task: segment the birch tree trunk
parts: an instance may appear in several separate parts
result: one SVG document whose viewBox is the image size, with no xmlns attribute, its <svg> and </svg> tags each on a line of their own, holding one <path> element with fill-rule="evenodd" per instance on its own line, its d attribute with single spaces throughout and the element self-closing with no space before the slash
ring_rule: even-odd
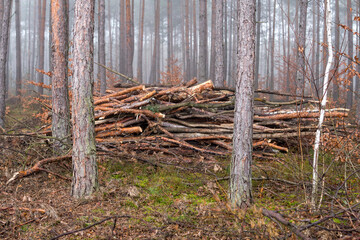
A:
<svg viewBox="0 0 360 240">
<path fill-rule="evenodd" d="M 52 0 L 51 3 L 52 27 L 52 59 L 53 63 L 52 78 L 52 136 L 56 138 L 54 146 L 55 152 L 62 153 L 70 147 L 71 141 L 71 133 L 70 112 L 68 90 L 68 12 L 67 0 Z"/>
<path fill-rule="evenodd" d="M 338 69 L 340 64 L 339 52 L 340 48 L 340 28 L 339 23 L 340 25 L 339 8 L 339 1 L 335 1 L 335 58 L 333 80 L 333 99 L 335 103 L 338 101 L 339 95 L 339 86 L 337 82 L 338 73 Z"/>
<path fill-rule="evenodd" d="M 75 10 L 74 45 L 74 58 L 73 63 L 74 67 L 73 80 L 73 94 L 72 109 L 73 131 L 73 175 L 71 195 L 76 198 L 86 197 L 92 194 L 98 188 L 98 184 L 95 141 L 94 126 L 93 88 L 94 83 L 93 74 L 93 46 L 94 24 L 94 9 L 95 1 L 91 0 L 76 0 L 75 5 Z"/>
<path fill-rule="evenodd" d="M 318 128 L 316 132 L 314 148 L 313 170 L 312 179 L 312 186 L 311 205 L 314 210 L 316 207 L 316 203 L 318 188 L 319 179 L 318 168 L 318 160 L 320 143 L 321 137 L 322 125 L 324 120 L 328 90 L 330 72 L 333 61 L 333 54 L 331 30 L 331 20 L 332 22 L 331 13 L 331 9 L 330 0 L 326 0 L 326 10 L 325 14 L 327 35 L 328 43 L 329 55 L 326 67 L 324 79 L 323 90 L 323 97 L 321 102 L 321 106 L 319 120 Z"/>
<path fill-rule="evenodd" d="M 252 138 L 253 132 L 252 128 L 253 120 L 253 98 L 254 92 L 253 85 L 255 69 L 255 32 L 256 28 L 255 19 L 255 14 L 256 0 L 238 0 L 239 16 L 237 23 L 238 29 L 238 45 L 237 64 L 236 95 L 234 117 L 234 123 L 233 152 L 230 173 L 230 199 L 232 207 L 247 208 L 252 203 L 251 182 L 252 145 Z"/>
<path fill-rule="evenodd" d="M 2 29 L 0 41 L 0 127 L 4 127 L 5 123 L 5 116 L 6 106 L 5 104 L 6 88 L 5 84 L 6 80 L 6 71 L 8 48 L 9 30 L 12 4 L 12 0 L 9 0 L 4 2 L 3 15 L 1 21 Z"/>
<path fill-rule="evenodd" d="M 208 46 L 207 42 L 208 38 L 207 33 L 208 32 L 207 27 L 207 0 L 199 0 L 199 57 L 198 70 L 199 82 L 203 82 L 207 80 L 208 62 Z"/>
<path fill-rule="evenodd" d="M 215 50 L 215 59 L 216 57 L 215 66 L 215 76 L 214 83 L 215 87 L 219 87 L 223 86 L 224 80 L 224 49 L 223 42 L 224 38 L 223 33 L 223 1 L 216 1 L 216 29 Z"/>
<path fill-rule="evenodd" d="M 16 0 L 15 2 L 16 16 L 15 14 L 16 20 L 16 96 L 20 96 L 21 95 L 22 81 L 22 66 L 21 59 L 22 61 L 21 52 L 21 38 L 20 19 L 20 5 L 19 0 Z"/>
<path fill-rule="evenodd" d="M 106 65 L 105 57 L 105 0 L 98 0 L 98 62 L 103 65 Z M 106 69 L 99 65 L 98 69 L 99 73 L 100 87 L 100 93 L 101 95 L 105 95 L 107 86 L 106 79 Z"/>
</svg>

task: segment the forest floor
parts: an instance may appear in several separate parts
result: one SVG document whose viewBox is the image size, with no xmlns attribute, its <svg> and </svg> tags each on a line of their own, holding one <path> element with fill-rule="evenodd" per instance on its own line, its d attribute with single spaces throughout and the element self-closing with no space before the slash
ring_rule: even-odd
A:
<svg viewBox="0 0 360 240">
<path fill-rule="evenodd" d="M 311 145 L 304 145 L 302 156 L 296 148 L 287 153 L 277 155 L 276 160 L 267 160 L 253 159 L 253 206 L 246 211 L 232 210 L 228 204 L 228 182 L 230 157 L 214 157 L 210 160 L 200 154 L 185 158 L 177 156 L 164 161 L 166 156 L 160 154 L 139 153 L 135 157 L 148 160 L 141 162 L 127 155 L 114 157 L 98 152 L 99 190 L 92 198 L 76 200 L 70 197 L 71 181 L 43 172 L 19 180 L 8 185 L 6 183 L 13 173 L 31 167 L 38 161 L 51 155 L 51 145 L 48 139 L 23 134 L 23 129 L 35 129 L 42 125 L 33 117 L 34 111 L 11 108 L 7 120 L 11 130 L 0 136 L 0 239 L 52 239 L 64 233 L 81 230 L 58 239 L 297 239 L 290 229 L 301 229 L 302 233 L 313 239 L 360 239 L 359 202 L 360 185 L 359 180 L 360 165 L 355 155 L 349 155 L 346 161 L 334 160 L 339 152 L 323 152 L 321 158 L 321 171 L 326 169 L 326 178 L 322 190 L 322 203 L 319 211 L 310 211 L 311 171 Z M 71 180 L 71 159 L 45 166 L 49 170 Z M 262 213 L 263 208 L 275 211 L 283 216 L 291 227 L 282 225 L 279 221 L 265 217 Z"/>
</svg>

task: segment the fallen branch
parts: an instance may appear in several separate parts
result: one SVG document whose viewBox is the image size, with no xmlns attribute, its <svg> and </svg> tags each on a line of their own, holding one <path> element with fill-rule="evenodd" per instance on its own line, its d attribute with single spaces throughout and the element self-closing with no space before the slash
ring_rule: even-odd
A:
<svg viewBox="0 0 360 240">
<path fill-rule="evenodd" d="M 276 212 L 265 209 L 262 209 L 262 214 L 272 220 L 275 221 L 279 222 L 290 229 L 290 231 L 294 233 L 297 236 L 302 239 L 308 240 L 311 238 L 309 238 L 298 229 L 295 225 L 288 221 L 280 214 Z"/>
<path fill-rule="evenodd" d="M 14 174 L 6 183 L 7 185 L 17 180 L 28 176 L 38 172 L 43 171 L 49 172 L 49 171 L 42 168 L 43 165 L 47 164 L 64 160 L 72 158 L 71 157 L 71 155 L 68 155 L 64 156 L 56 157 L 44 159 L 38 162 L 32 167 L 24 171 L 19 171 Z M 54 174 L 54 175 L 59 176 L 58 174 Z"/>
</svg>

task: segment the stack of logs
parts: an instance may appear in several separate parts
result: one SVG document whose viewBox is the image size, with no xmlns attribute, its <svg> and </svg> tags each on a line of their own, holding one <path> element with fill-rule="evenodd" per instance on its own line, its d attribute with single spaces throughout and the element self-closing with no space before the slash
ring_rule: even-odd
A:
<svg viewBox="0 0 360 240">
<path fill-rule="evenodd" d="M 231 153 L 234 115 L 234 91 L 230 89 L 214 89 L 213 82 L 209 81 L 199 84 L 193 80 L 181 86 L 170 87 L 162 86 L 148 86 L 142 85 L 131 87 L 122 88 L 116 91 L 108 91 L 108 95 L 95 97 L 95 122 L 96 140 L 98 144 L 104 146 L 108 149 L 129 149 L 133 151 L 141 151 L 162 152 L 168 154 L 187 154 L 192 155 L 196 152 L 200 153 L 220 155 L 227 155 Z M 253 145 L 256 153 L 266 157 L 266 152 L 288 151 L 289 145 L 300 140 L 313 139 L 317 126 L 319 114 L 317 101 L 308 100 L 296 100 L 288 102 L 270 102 L 264 99 L 255 98 L 255 107 Z M 348 109 L 331 109 L 326 111 L 325 125 L 331 131 L 334 121 L 348 116 Z"/>
</svg>

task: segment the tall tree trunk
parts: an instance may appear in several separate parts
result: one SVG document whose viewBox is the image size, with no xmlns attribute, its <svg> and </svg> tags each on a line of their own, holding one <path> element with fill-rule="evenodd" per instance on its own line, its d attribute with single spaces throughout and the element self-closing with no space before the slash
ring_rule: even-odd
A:
<svg viewBox="0 0 360 240">
<path fill-rule="evenodd" d="M 339 95 L 339 86 L 337 80 L 338 74 L 338 70 L 340 63 L 339 53 L 340 47 L 340 28 L 339 5 L 339 1 L 335 1 L 335 58 L 333 80 L 333 99 L 335 103 L 338 101 Z"/>
<path fill-rule="evenodd" d="M 55 152 L 64 153 L 71 145 L 71 132 L 70 113 L 68 89 L 68 47 L 69 43 L 68 38 L 68 6 L 66 0 L 51 0 L 52 30 L 52 59 L 53 63 L 52 80 L 52 135 L 56 140 L 54 145 L 55 147 Z"/>
<path fill-rule="evenodd" d="M 224 60 L 223 35 L 223 1 L 216 1 L 216 32 L 215 49 L 216 53 L 215 54 L 216 59 L 215 64 L 215 75 L 214 84 L 217 88 L 223 86 L 224 80 L 224 66 L 223 68 Z"/>
<path fill-rule="evenodd" d="M 289 93 L 290 93 L 290 62 L 291 58 L 290 41 L 290 6 L 290 0 L 288 0 L 287 3 L 287 16 L 288 21 L 287 28 L 287 33 L 288 37 L 287 42 L 287 67 L 286 84 L 286 92 Z M 287 97 L 287 101 L 289 98 L 290 97 Z"/>
<path fill-rule="evenodd" d="M 259 72 L 260 54 L 260 44 L 261 26 L 261 0 L 257 0 L 257 7 L 256 11 L 257 15 L 257 24 L 256 35 L 256 53 L 255 57 L 256 59 L 255 72 L 255 76 L 254 85 L 255 89 L 258 89 L 259 87 Z"/>
<path fill-rule="evenodd" d="M 199 0 L 199 57 L 198 70 L 199 82 L 203 82 L 207 80 L 208 64 L 208 48 L 207 44 L 208 40 L 207 31 L 208 33 L 207 18 L 207 0 Z"/>
<path fill-rule="evenodd" d="M 347 91 L 346 106 L 348 109 L 352 108 L 353 102 L 353 74 L 349 70 L 348 74 L 349 78 L 348 79 L 349 83 Z M 353 69 L 352 63 L 353 59 L 353 32 L 351 31 L 347 31 L 348 39 L 348 57 L 349 55 L 348 63 L 348 67 L 349 69 Z M 347 25 L 351 30 L 352 28 L 353 23 L 352 19 L 352 15 L 351 0 L 347 0 Z"/>
<path fill-rule="evenodd" d="M 155 28 L 154 45 L 153 54 L 151 64 L 151 69 L 149 81 L 150 84 L 153 84 L 159 81 L 159 73 L 160 75 L 159 68 L 159 62 L 160 54 L 159 56 L 160 46 L 160 32 L 159 34 L 160 28 L 160 0 L 154 0 L 155 2 L 155 16 L 154 14 L 155 20 Z"/>
<path fill-rule="evenodd" d="M 110 5 L 110 0 L 108 2 L 108 18 L 107 16 L 108 22 L 109 40 L 109 64 L 110 68 L 113 68 L 113 41 L 112 24 L 112 13 Z"/>
<path fill-rule="evenodd" d="M 322 126 L 325 114 L 327 98 L 329 82 L 329 77 L 331 68 L 333 61 L 333 52 L 332 43 L 331 26 L 332 20 L 331 15 L 331 11 L 330 0 L 326 0 L 325 3 L 326 8 L 325 13 L 326 30 L 328 42 L 329 55 L 325 71 L 324 80 L 324 86 L 322 87 L 323 91 L 323 97 L 321 101 L 321 105 L 320 112 L 318 128 L 316 132 L 314 148 L 313 170 L 312 179 L 312 184 L 311 205 L 313 210 L 317 209 L 316 208 L 317 193 L 319 180 L 318 165 L 319 148 L 321 139 Z"/>
<path fill-rule="evenodd" d="M 270 42 L 270 56 L 271 60 L 270 73 L 270 78 L 269 87 L 272 92 L 274 89 L 274 75 L 275 65 L 274 61 L 275 43 L 275 30 L 276 24 L 275 26 L 276 18 L 276 0 L 274 0 L 273 11 L 272 30 Z M 274 97 L 274 95 L 270 94 L 270 100 L 272 101 Z"/>
<path fill-rule="evenodd" d="M 1 31 L 0 46 L 0 127 L 4 127 L 5 123 L 5 115 L 6 107 L 5 98 L 6 92 L 5 88 L 6 76 L 5 70 L 6 71 L 7 60 L 8 50 L 8 45 L 9 33 L 10 21 L 12 4 L 12 0 L 9 0 L 4 2 L 3 14 L 1 21 L 2 29 L 1 27 L 2 33 Z"/>
<path fill-rule="evenodd" d="M 143 77 L 142 79 L 143 73 L 143 47 L 144 29 L 144 23 L 145 5 L 145 0 L 142 0 L 141 3 L 141 12 L 139 15 L 139 22 L 140 28 L 139 32 L 138 49 L 138 59 L 137 74 L 137 78 L 139 82 L 143 82 Z"/>
<path fill-rule="evenodd" d="M 300 96 L 304 95 L 305 79 L 306 74 L 305 63 L 305 54 L 306 32 L 306 26 L 307 14 L 308 0 L 300 0 L 299 4 L 300 14 L 298 29 L 297 40 L 297 46 L 296 67 L 295 73 L 296 85 L 296 94 Z"/>
<path fill-rule="evenodd" d="M 126 74 L 126 17 L 125 0 L 120 0 L 120 58 L 119 62 L 120 66 L 119 68 L 120 73 Z"/>
<path fill-rule="evenodd" d="M 227 62 L 228 52 L 227 54 L 228 48 L 228 20 L 227 16 L 228 12 L 227 11 L 227 6 L 228 2 L 229 1 L 225 0 L 223 2 L 223 42 L 223 82 L 223 86 L 226 86 L 227 70 Z"/>
<path fill-rule="evenodd" d="M 315 83 L 317 91 L 319 91 L 320 83 L 320 14 L 320 4 L 316 4 L 317 19 L 316 24 L 316 30 L 317 34 L 316 39 L 317 44 L 316 47 L 316 64 L 317 62 L 315 69 L 315 79 L 316 79 Z"/>
<path fill-rule="evenodd" d="M 106 65 L 105 46 L 105 0 L 98 0 L 98 62 L 103 65 Z M 100 83 L 100 93 L 101 95 L 105 95 L 107 86 L 106 79 L 106 69 L 101 66 L 100 65 L 98 69 L 99 73 Z"/>
<path fill-rule="evenodd" d="M 46 10 L 46 0 L 43 0 L 42 4 L 41 5 L 41 0 L 39 0 L 39 14 L 40 12 L 39 19 L 39 40 L 38 44 L 39 48 L 38 50 L 39 52 L 39 56 L 38 69 L 43 70 L 44 70 L 44 50 L 45 30 Z M 38 73 L 38 83 L 43 84 L 44 82 L 44 76 L 42 73 Z M 41 96 L 43 93 L 43 87 L 39 85 L 38 90 L 38 92 Z"/>
<path fill-rule="evenodd" d="M 193 0 L 193 52 L 192 67 L 193 71 L 192 73 L 192 77 L 197 77 L 197 67 L 198 49 L 197 31 L 196 11 L 196 0 Z"/>
<path fill-rule="evenodd" d="M 4 0 L 0 0 L 0 20 L 2 21 L 3 17 L 4 7 Z M 0 27 L 0 32 L 2 32 L 2 22 L 1 22 Z"/>
<path fill-rule="evenodd" d="M 189 81 L 190 79 L 191 66 L 190 57 L 190 28 L 189 17 L 190 19 L 189 12 L 189 0 L 185 0 L 185 81 Z"/>
<path fill-rule="evenodd" d="M 75 5 L 75 25 L 74 32 L 77 32 L 74 36 L 74 59 L 73 88 L 72 112 L 73 128 L 73 177 L 71 195 L 76 198 L 85 197 L 91 195 L 94 191 L 98 189 L 98 178 L 96 158 L 96 153 L 94 127 L 93 87 L 94 83 L 93 74 L 93 47 L 94 25 L 94 9 L 95 1 L 91 0 L 76 0 Z"/>
<path fill-rule="evenodd" d="M 21 59 L 22 61 L 21 52 L 21 39 L 20 20 L 20 5 L 19 0 L 15 0 L 16 16 L 16 62 L 16 96 L 20 96 L 21 95 L 22 81 L 22 68 Z"/>
<path fill-rule="evenodd" d="M 134 43 L 133 30 L 132 26 L 133 24 L 132 9 L 131 5 L 130 0 L 126 0 L 126 74 L 127 76 L 132 78 L 133 76 L 133 63 L 134 47 Z"/>
<path fill-rule="evenodd" d="M 215 79 L 215 56 L 216 55 L 215 50 L 215 45 L 217 33 L 216 32 L 216 0 L 212 0 L 212 5 L 211 10 L 212 8 L 211 21 L 211 53 L 209 74 L 209 78 L 214 81 Z"/>
<path fill-rule="evenodd" d="M 245 208 L 249 207 L 252 202 L 251 183 L 252 145 L 253 126 L 253 99 L 254 91 L 253 86 L 255 67 L 255 31 L 256 25 L 255 16 L 256 0 L 238 0 L 238 7 L 240 11 L 237 23 L 238 27 L 238 50 L 237 61 L 238 67 L 237 71 L 234 122 L 233 152 L 230 171 L 230 200 L 233 207 Z"/>
</svg>

